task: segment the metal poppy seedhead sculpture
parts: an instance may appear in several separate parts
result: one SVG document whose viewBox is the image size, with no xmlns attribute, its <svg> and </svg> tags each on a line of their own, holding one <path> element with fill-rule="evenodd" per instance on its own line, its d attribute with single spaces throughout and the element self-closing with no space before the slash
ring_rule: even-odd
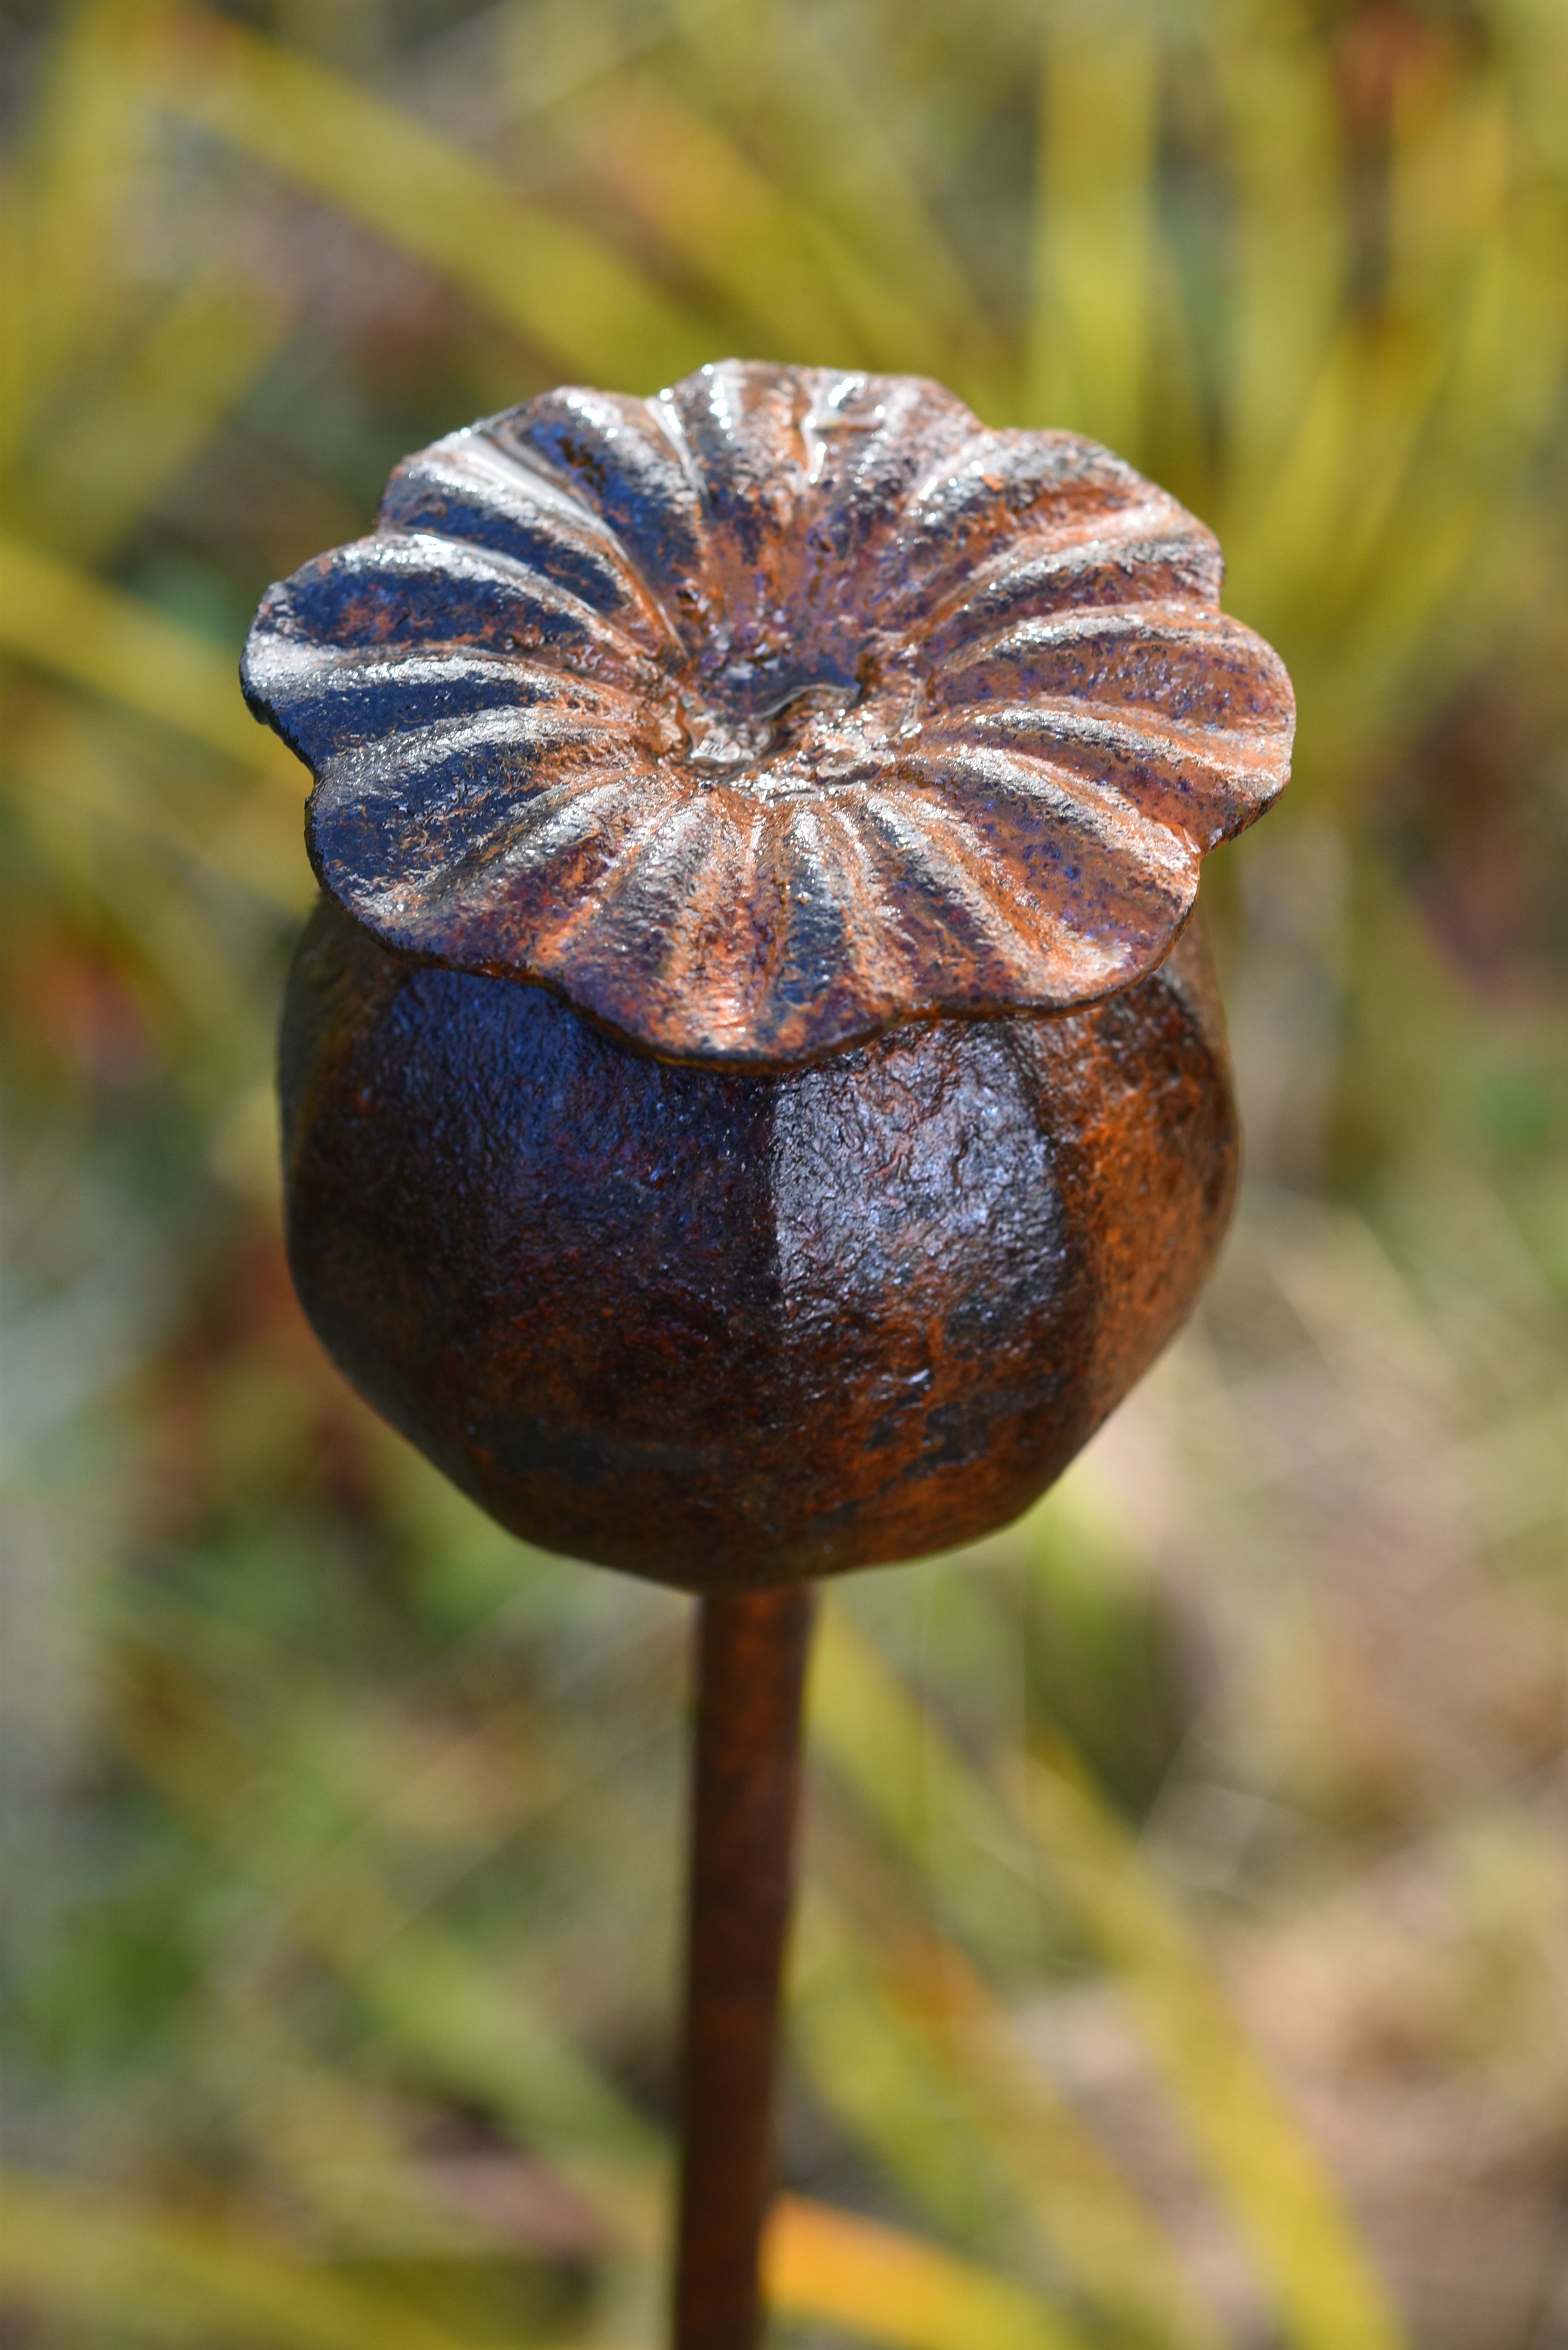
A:
<svg viewBox="0 0 1568 2350">
<path fill-rule="evenodd" d="M 990 431 L 926 380 L 727 362 L 648 400 L 563 389 L 435 444 L 393 473 L 374 536 L 311 562 L 264 600 L 244 660 L 247 697 L 314 770 L 307 838 L 325 897 L 293 978 L 284 1050 L 290 1244 L 300 1295 L 330 1351 L 369 1399 L 504 1523 L 545 1544 L 701 1590 L 753 1587 L 954 1544 L 1012 1516 L 1050 1482 L 1159 1349 L 1194 1299 L 1228 1216 L 1236 1146 L 1221 1026 L 1190 914 L 1202 854 L 1251 822 L 1285 783 L 1293 710 L 1287 676 L 1266 644 L 1219 611 L 1220 552 L 1205 528 L 1112 454 L 1069 433 Z"/>
<path fill-rule="evenodd" d="M 751 2350 L 753 2339 L 811 1577 L 960 1543 L 1012 1518 L 1050 1482 L 1166 1341 L 1194 1300 L 1229 1215 L 1237 1144 L 1221 1024 L 1191 911 L 1201 855 L 1252 819 L 1286 781 L 1293 700 L 1273 653 L 1219 611 L 1219 549 L 1191 516 L 1105 451 L 1066 433 L 989 432 L 940 387 L 917 380 L 728 363 L 647 400 L 562 390 L 441 442 L 397 469 L 373 536 L 308 565 L 263 602 L 244 661 L 247 697 L 314 769 L 308 841 L 324 894 L 291 975 L 283 1047 L 286 1213 L 296 1287 L 323 1341 L 367 1397 L 504 1524 L 543 1544 L 702 1592 L 674 2337 L 678 2350 Z"/>
</svg>

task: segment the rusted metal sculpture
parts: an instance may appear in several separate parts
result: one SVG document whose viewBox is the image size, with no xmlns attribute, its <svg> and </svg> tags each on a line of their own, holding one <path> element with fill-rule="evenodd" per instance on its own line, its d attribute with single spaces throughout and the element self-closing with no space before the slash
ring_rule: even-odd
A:
<svg viewBox="0 0 1568 2350">
<path fill-rule="evenodd" d="M 1278 659 L 1219 608 L 1220 552 L 1208 531 L 1111 454 L 1068 433 L 992 432 L 929 382 L 730 362 L 647 400 L 566 389 L 451 437 L 397 469 L 374 536 L 308 565 L 263 602 L 244 662 L 247 698 L 313 768 L 308 843 L 324 893 L 291 979 L 283 1051 L 288 1243 L 301 1300 L 327 1347 L 363 1394 L 502 1523 L 535 1542 L 703 1593 L 679 2350 L 745 2350 L 753 2338 L 778 1974 L 787 1896 L 808 1579 L 967 1541 L 1014 1516 L 1053 1480 L 1158 1351 L 1193 1303 L 1228 1219 L 1237 1146 L 1221 1023 L 1191 911 L 1201 855 L 1260 814 L 1287 778 L 1293 698 Z"/>
</svg>

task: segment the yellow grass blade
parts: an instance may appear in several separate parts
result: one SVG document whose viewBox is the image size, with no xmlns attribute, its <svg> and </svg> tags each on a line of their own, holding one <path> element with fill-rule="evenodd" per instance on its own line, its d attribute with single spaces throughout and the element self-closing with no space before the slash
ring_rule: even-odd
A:
<svg viewBox="0 0 1568 2350">
<path fill-rule="evenodd" d="M 28 431 L 71 374 L 109 348 L 140 296 L 128 238 L 130 190 L 146 157 L 154 125 L 136 95 L 140 62 L 171 10 L 172 0 L 87 0 L 70 12 L 47 68 L 32 137 L 7 194 L 5 234 L 5 333 L 1 337 L 0 467 L 9 463 Z"/>
<path fill-rule="evenodd" d="M 807 1891 L 796 1929 L 789 2029 L 791 2059 L 800 2064 L 820 2103 L 914 2199 L 949 2239 L 983 2255 L 1023 2241 L 1027 2229 L 1014 2185 L 996 2161 L 951 2060 L 951 2050 L 919 2019 L 898 2012 L 869 1950 L 824 1896 Z"/>
<path fill-rule="evenodd" d="M 594 91 L 591 104 L 576 109 L 574 142 L 601 177 L 750 322 L 769 356 L 808 365 L 857 365 L 872 357 L 846 315 L 828 271 L 817 265 L 804 236 L 802 210 L 778 193 L 718 128 L 687 108 L 646 76 L 609 91 Z"/>
<path fill-rule="evenodd" d="M 1522 573 L 1510 581 L 1506 561 L 1478 578 L 1485 542 L 1507 543 L 1499 498 L 1505 482 L 1521 480 L 1550 428 L 1563 378 L 1568 319 L 1560 270 L 1547 262 L 1532 203 L 1517 186 L 1506 94 L 1494 83 L 1455 77 L 1395 109 L 1391 154 L 1389 288 L 1384 318 L 1347 320 L 1335 336 L 1289 442 L 1228 533 L 1235 603 L 1251 620 L 1292 644 L 1311 725 L 1303 731 L 1303 768 L 1342 795 L 1352 791 L 1447 647 L 1473 667 L 1520 598 Z"/>
<path fill-rule="evenodd" d="M 569 2176 L 585 2175 L 568 2159 L 574 2148 L 597 2168 L 595 2157 L 619 2164 L 651 2159 L 659 2147 L 658 2136 L 520 1987 L 499 1981 L 458 1941 L 427 1921 L 400 1922 L 368 1868 L 357 1867 L 337 1894 L 300 1905 L 287 1921 L 294 1937 L 335 1965 L 352 1991 L 400 2047 L 414 2049 L 452 2085 L 493 2102 L 554 2152 Z M 388 1938 L 383 1947 L 363 1952 L 366 1928 L 379 1909 L 387 1915 Z"/>
<path fill-rule="evenodd" d="M 152 88 L 161 101 L 349 213 L 453 282 L 556 361 L 599 382 L 649 390 L 712 356 L 709 329 L 603 241 L 518 192 L 501 175 L 399 109 L 318 64 L 234 23 L 192 10 L 160 51 Z"/>
<path fill-rule="evenodd" d="M 15 539 L 0 539 L 0 651 L 122 703 L 247 766 L 294 775 L 303 798 L 304 772 L 250 716 L 241 697 L 234 660 L 137 599 Z"/>
<path fill-rule="evenodd" d="M 1024 1883 L 1034 1874 L 1029 1839 L 1003 1810 L 983 1776 L 961 1756 L 840 1605 L 827 1599 L 820 1608 L 810 1668 L 808 1718 L 812 1736 L 862 1804 L 871 1812 L 907 1863 L 912 1865 L 950 1929 L 983 1933 L 994 1907 L 994 1881 Z"/>
<path fill-rule="evenodd" d="M 401 2296 L 309 2262 L 244 2225 L 171 2217 L 11 2173 L 0 2184 L 7 2217 L 0 2240 L 0 2291 L 58 2319 L 112 2324 L 134 2311 L 137 2327 L 157 2341 L 205 2343 L 213 2335 L 282 2350 L 476 2350 L 475 2337 L 423 2314 Z M 780 2199 L 764 2251 L 765 2289 L 775 2307 L 796 2317 L 831 2324 L 895 2350 L 1088 2350 L 1079 2332 L 1007 2281 L 898 2230 L 804 2199 Z M 551 2350 L 571 2350 L 576 2337 L 551 2333 Z"/>
<path fill-rule="evenodd" d="M 14 183 L 0 182 L 0 283 L 10 289 L 10 330 L 0 338 L 0 470 L 26 432 L 29 413 L 30 353 L 28 347 L 32 322 L 26 317 L 26 279 L 33 264 L 28 222 Z"/>
<path fill-rule="evenodd" d="M 1165 2236 L 1032 2051 L 1022 2044 L 1006 2010 L 950 1943 L 910 1924 L 885 1938 L 855 1928 L 819 1893 L 806 1894 L 797 1931 L 796 1991 L 791 2008 L 790 2041 L 820 2096 L 949 2229 L 963 2233 L 966 2210 L 978 2199 L 993 2228 L 1013 2213 L 1024 2218 L 1099 2320 L 1111 2322 L 1117 2340 L 1170 2350 L 1223 2350 L 1224 2333 L 1201 2303 Z"/>
<path fill-rule="evenodd" d="M 1234 581 L 1261 626 L 1303 621 L 1323 636 L 1350 623 L 1369 567 L 1385 553 L 1399 522 L 1401 500 L 1430 468 L 1446 410 L 1459 404 L 1463 425 L 1441 471 L 1449 494 L 1495 437 L 1525 356 L 1508 331 L 1521 290 L 1508 278 L 1505 198 L 1509 124 L 1501 91 L 1467 87 L 1429 109 L 1418 130 L 1397 111 L 1391 159 L 1390 269 L 1385 323 L 1347 320 L 1324 348 L 1321 366 L 1288 446 L 1271 448 L 1271 482 L 1246 490 L 1247 515 L 1231 533 Z"/>
<path fill-rule="evenodd" d="M 1052 1764 L 1019 1758 L 1008 1777 L 1012 1800 L 1050 1863 L 1054 1876 L 1119 1982 L 1168 2091 L 1238 2224 L 1271 2291 L 1286 2336 L 1302 2350 L 1400 2350 L 1405 2332 L 1330 2182 L 1233 2013 L 1195 1939 L 1121 1825 L 1064 1757 Z"/>
<path fill-rule="evenodd" d="M 1047 1864 L 1054 1887 L 1125 1991 L 1174 2106 L 1245 2234 L 1295 2350 L 1397 2350 L 1405 2335 L 1329 2179 L 1232 2015 L 1199 1949 L 1124 1829 L 1081 1784 L 1032 1764 L 1013 1793 L 1012 1818 L 837 1602 L 822 1607 L 810 1695 L 812 1735 L 854 1793 L 918 1866 L 930 1815 L 967 1821 L 971 1834 L 1004 1847 L 1022 1827 Z M 1183 2035 L 1201 2055 L 1187 2061 Z"/>
<path fill-rule="evenodd" d="M 302 855 L 298 812 L 266 777 L 236 793 L 226 781 L 194 798 L 186 791 L 176 798 L 160 790 L 99 713 L 41 686 L 35 694 L 17 690 L 8 697 L 4 753 L 16 798 L 31 820 L 53 810 L 81 827 L 135 841 L 161 861 L 176 887 L 181 867 L 203 866 L 282 913 L 297 914 L 309 905 L 315 885 Z"/>
<path fill-rule="evenodd" d="M 775 2207 L 763 2248 L 764 2293 L 772 2305 L 784 2314 L 839 2324 L 891 2350 L 1090 2350 L 1079 2330 L 1018 2286 L 906 2233 L 795 2197 L 783 2197 Z"/>
<path fill-rule="evenodd" d="M 1158 54 L 1153 31 L 1132 16 L 1110 23 L 1088 17 L 1055 27 L 1045 45 L 1039 199 L 1029 356 L 1031 419 L 1085 432 L 1121 450 L 1136 449 L 1142 440 L 1154 303 L 1154 174 Z"/>
<path fill-rule="evenodd" d="M 786 2196 L 775 2206 L 764 2260 L 774 2304 L 786 2314 L 848 2329 L 868 2340 L 910 2350 L 958 2342 L 998 2341 L 1080 2350 L 1078 2328 L 999 2273 L 909 2234 L 808 2199 Z M 494 2241 L 483 2212 L 429 2209 L 417 2159 L 388 2135 L 382 2111 L 355 2088 L 311 2064 L 273 2114 L 269 2142 L 290 2188 L 328 2224 L 344 2223 L 355 2243 L 368 2225 L 372 2243 L 412 2229 L 418 2241 L 441 2243 L 449 2258 L 488 2247 Z M 668 2251 L 667 2213 L 649 2170 L 639 2188 L 629 2173 L 618 2197 L 590 2196 L 622 2256 L 662 2262 Z M 939 2297 L 930 2308 L 916 2296 L 932 2287 Z"/>
<path fill-rule="evenodd" d="M 661 2152 L 662 2138 L 552 2023 L 525 1987 L 490 1969 L 459 1939 L 392 1893 L 364 1838 L 350 1835 L 305 1861 L 247 1847 L 248 1876 L 269 1903 L 271 1929 L 330 1967 L 373 2022 L 452 2088 L 507 2115 L 527 2137 L 537 2138 L 570 2176 L 574 2156 L 587 2165 L 589 2188 L 596 2173 L 644 2167 Z M 141 1770 L 196 1831 L 221 1846 L 232 1832 L 231 1794 L 247 1773 L 246 1752 L 197 1697 L 175 1738 L 157 1717 L 128 1714 L 120 1736 Z"/>
<path fill-rule="evenodd" d="M 220 2329 L 223 2337 L 273 2350 L 465 2350 L 461 2339 L 393 2297 L 293 2258 L 288 2251 L 238 2229 L 128 2210 L 107 2199 L 51 2188 L 13 2172 L 2 2182 L 6 2223 L 0 2234 L 0 2287 L 8 2298 L 36 2304 L 51 2316 L 118 2326 L 128 2314 L 154 2339 L 206 2343 Z"/>
<path fill-rule="evenodd" d="M 1432 88 L 1399 91 L 1390 110 L 1387 217 L 1387 307 L 1401 323 L 1421 320 L 1441 313 L 1470 273 L 1477 238 L 1494 232 L 1505 223 L 1513 140 L 1509 92 L 1497 77 L 1450 74 Z"/>
<path fill-rule="evenodd" d="M 757 6 L 750 0 L 675 0 L 686 48 L 701 77 L 701 103 L 713 120 L 731 120 L 742 92 L 744 129 L 777 189 L 800 208 L 808 240 L 824 228 L 835 236 L 834 255 L 823 265 L 843 270 L 841 293 L 886 367 L 937 372 L 985 413 L 1001 415 L 996 380 L 1002 375 L 994 331 L 888 126 L 898 99 L 880 86 L 867 91 L 846 71 L 843 46 L 834 42 L 833 28 L 796 6 Z"/>
<path fill-rule="evenodd" d="M 11 529 L 78 560 L 96 560 L 112 550 L 246 391 L 288 332 L 293 308 L 277 288 L 247 280 L 226 254 L 183 289 L 97 380 L 89 401 L 71 404 L 62 427 L 36 438 L 5 495 Z"/>
<path fill-rule="evenodd" d="M 1319 634 L 1318 596 L 1324 590 L 1326 573 L 1336 583 L 1338 546 L 1364 479 L 1368 423 L 1363 409 L 1368 389 L 1363 330 L 1351 321 L 1335 336 L 1304 399 L 1289 445 L 1277 452 L 1266 493 L 1260 487 L 1227 539 L 1230 602 L 1256 627 L 1283 635 L 1308 629 Z M 1420 415 L 1427 414 L 1438 379 L 1429 367 Z M 1408 416 L 1408 405 L 1397 400 L 1392 405 L 1397 426 Z"/>
<path fill-rule="evenodd" d="M 956 1950 L 935 1938 L 911 1936 L 883 1979 L 897 2012 L 950 2040 L 954 2079 L 968 2085 L 979 2128 L 1032 2207 L 1036 2226 L 1084 2293 L 1132 2339 L 1159 2344 L 1161 2350 L 1220 2350 L 1224 2332 L 1201 2303 L 1161 2230 L 1039 2062 L 1021 2043 L 1005 2008 Z"/>
<path fill-rule="evenodd" d="M 846 220 L 819 208 L 809 158 L 822 140 L 789 155 L 788 167 L 771 179 L 713 120 L 646 73 L 628 75 L 570 111 L 572 142 L 598 175 L 724 296 L 739 317 L 752 321 L 768 356 L 791 360 L 946 374 L 975 335 L 972 305 L 949 297 L 947 317 L 933 296 L 932 265 L 923 244 L 921 268 L 890 266 L 878 249 L 888 239 L 873 208 L 882 182 L 866 192 L 864 213 Z"/>
<path fill-rule="evenodd" d="M 1235 214 L 1228 380 L 1224 402 L 1230 463 L 1225 532 L 1263 491 L 1293 433 L 1337 333 L 1347 288 L 1349 205 L 1339 120 L 1326 50 L 1294 0 L 1261 0 L 1237 16 L 1209 11 L 1204 19 L 1210 68 L 1223 115 Z"/>
<path fill-rule="evenodd" d="M 402 1909 L 357 1845 L 340 1844 L 273 1895 L 275 1927 L 330 1965 L 398 2046 L 415 2053 L 431 2075 L 504 2115 L 595 2208 L 628 2251 L 659 2254 L 663 2240 L 651 2191 L 666 2152 L 659 2133 L 628 2110 L 532 2005 L 524 1989 L 476 1958 L 431 1922 Z M 768 2248 L 768 2283 L 782 2308 L 849 2327 L 873 2341 L 914 2350 L 958 2350 L 981 2343 L 1008 2350 L 1086 2350 L 1076 2332 L 1018 2284 L 906 2235 L 798 2199 L 784 2199 L 775 2217 Z M 139 1762 L 201 1832 L 221 1836 L 231 1831 L 233 1792 L 252 1766 L 228 1724 L 199 1704 L 182 1709 L 180 1738 L 171 1741 L 161 1720 L 131 1715 L 126 1728 Z"/>
<path fill-rule="evenodd" d="M 151 785 L 106 728 L 46 689 L 9 696 L 0 785 L 18 827 L 32 840 L 63 906 L 88 910 L 95 937 L 112 943 L 118 967 L 131 982 L 155 1031 L 179 1032 L 177 1067 L 200 1088 L 215 1068 L 264 1067 L 269 1057 L 274 1003 L 255 989 L 254 962 L 269 925 L 235 920 L 235 887 L 271 910 L 302 911 L 313 885 L 299 847 L 297 820 L 282 820 L 281 795 L 259 780 L 242 795 L 232 825 L 220 825 L 216 840 Z M 194 887 L 202 867 L 231 883 L 227 890 Z"/>
<path fill-rule="evenodd" d="M 310 904 L 316 888 L 302 849 L 297 795 L 284 793 L 267 775 L 237 792 L 226 779 L 195 797 L 161 793 L 101 715 L 45 688 L 35 696 L 15 693 L 8 706 L 5 761 L 26 820 L 41 826 L 59 819 L 88 831 L 134 842 L 162 867 L 171 889 L 187 889 L 182 868 L 203 867 L 282 914 L 301 915 Z"/>
<path fill-rule="evenodd" d="M 1488 36 L 1509 68 L 1516 120 L 1523 144 L 1535 159 L 1559 176 L 1559 188 L 1568 174 L 1568 21 L 1557 0 L 1509 0 L 1491 12 Z"/>
</svg>

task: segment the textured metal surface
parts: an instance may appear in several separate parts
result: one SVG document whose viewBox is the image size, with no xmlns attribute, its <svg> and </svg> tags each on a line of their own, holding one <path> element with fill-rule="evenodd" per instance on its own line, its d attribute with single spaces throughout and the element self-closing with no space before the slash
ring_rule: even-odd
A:
<svg viewBox="0 0 1568 2350">
<path fill-rule="evenodd" d="M 358 1388 L 502 1523 L 537 1543 L 693 1589 L 743 1589 L 915 1555 L 972 1538 L 1013 1516 L 1052 1481 L 1162 1346 L 1196 1297 L 1230 1211 L 1236 1145 L 1223 1038 L 1199 939 L 1190 930 L 1158 972 L 1104 1003 L 1055 1016 L 918 1024 L 776 1077 L 670 1066 L 625 1049 L 544 989 L 428 967 L 391 955 L 326 900 L 304 940 L 290 985 L 284 1051 L 286 1209 L 295 1282 L 318 1334 Z"/>
<path fill-rule="evenodd" d="M 774 2181 L 772 2123 L 783 1957 L 790 1909 L 799 1794 L 801 1711 L 812 1607 L 810 1590 L 797 1587 L 705 1599 L 699 1617 L 697 1717 L 692 1778 L 692 1842 L 681 2081 L 681 2178 L 674 2301 L 674 2350 L 752 2350 L 759 2320 L 758 2252 Z"/>
<path fill-rule="evenodd" d="M 287 1227 L 296 1286 L 317 1331 L 354 1385 L 501 1523 L 535 1542 L 702 1593 L 674 2350 L 753 2350 L 782 1958 L 788 1911 L 810 1577 L 954 1545 L 1007 1522 L 1048 1485 L 1158 1351 L 1192 1304 L 1225 1230 L 1237 1139 L 1221 1024 L 1192 907 L 1201 854 L 1255 816 L 1286 779 L 1293 709 L 1278 660 L 1218 608 L 1219 550 L 1198 523 L 1106 452 L 1066 434 L 992 432 L 930 383 L 727 363 L 648 401 L 566 390 L 451 438 L 397 470 L 374 537 L 324 557 L 268 594 L 246 650 L 246 693 L 315 771 L 308 839 L 325 895 L 290 976 L 282 1062 Z"/>
<path fill-rule="evenodd" d="M 1283 668 L 1259 638 L 1219 613 L 1220 554 L 1207 530 L 1105 450 L 1066 433 L 988 431 L 951 395 L 924 380 L 727 362 L 649 400 L 565 389 L 439 442 L 397 469 L 374 536 L 311 562 L 265 600 L 244 661 L 247 695 L 314 770 L 310 847 L 323 886 L 386 946 L 462 971 L 541 981 L 640 1047 L 669 1058 L 781 1069 L 921 1014 L 1063 1009 L 1129 987 L 1161 961 L 1191 906 L 1201 854 L 1250 822 L 1285 782 L 1293 707 Z"/>
</svg>

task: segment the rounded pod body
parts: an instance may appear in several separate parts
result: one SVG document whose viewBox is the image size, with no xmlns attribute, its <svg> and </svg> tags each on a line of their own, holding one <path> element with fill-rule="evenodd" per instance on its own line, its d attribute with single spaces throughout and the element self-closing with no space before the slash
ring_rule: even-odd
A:
<svg viewBox="0 0 1568 2350">
<path fill-rule="evenodd" d="M 1053 1480 L 1162 1347 L 1193 1303 L 1225 1227 L 1235 1177 L 1236 1135 L 1221 1024 L 1200 941 L 1191 930 L 1147 979 L 1095 1006 L 1054 1016 L 923 1022 L 774 1076 L 670 1065 L 627 1048 L 543 987 L 410 962 L 324 901 L 304 939 L 288 991 L 283 1066 L 288 1239 L 296 1285 L 319 1336 L 358 1389 L 498 1521 L 533 1542 L 694 1590 L 740 1590 L 920 1554 L 975 1538 L 1016 1515 Z"/>
</svg>

